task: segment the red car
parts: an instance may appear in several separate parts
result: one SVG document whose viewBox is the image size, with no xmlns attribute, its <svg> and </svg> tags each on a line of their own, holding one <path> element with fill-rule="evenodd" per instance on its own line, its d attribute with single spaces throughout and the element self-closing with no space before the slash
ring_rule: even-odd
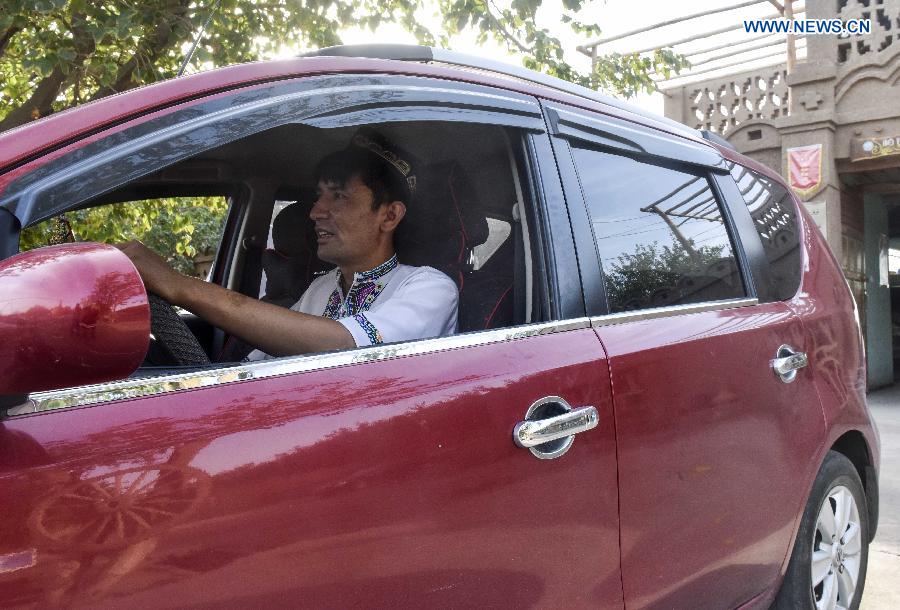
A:
<svg viewBox="0 0 900 610">
<path fill-rule="evenodd" d="M 82 106 L 0 135 L 0 476 L 0 607 L 490 607 L 857 608 L 862 596 L 868 548 L 878 522 L 878 438 L 866 407 L 864 361 L 854 303 L 841 271 L 809 217 L 776 174 L 704 134 L 541 74 L 435 49 L 375 46 L 326 49 L 318 56 L 234 66 L 156 84 Z M 69 242 L 19 252 L 22 233 L 49 221 L 78 237 L 86 211 L 121 219 L 139 201 L 158 234 L 178 232 L 154 206 L 175 198 L 190 211 L 211 198 L 222 205 L 208 280 L 254 297 L 289 306 L 323 267 L 310 244 L 311 167 L 363 125 L 374 126 L 425 162 L 399 253 L 401 262 L 436 267 L 456 281 L 460 293 L 458 335 L 244 363 L 247 346 L 192 315 L 150 298 L 129 259 L 108 245 Z"/>
</svg>

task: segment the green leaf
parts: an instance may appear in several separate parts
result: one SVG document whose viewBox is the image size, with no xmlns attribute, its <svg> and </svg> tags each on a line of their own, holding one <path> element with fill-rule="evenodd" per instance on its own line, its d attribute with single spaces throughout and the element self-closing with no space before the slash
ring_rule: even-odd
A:
<svg viewBox="0 0 900 610">
<path fill-rule="evenodd" d="M 55 65 L 54 59 L 45 57 L 46 58 L 40 58 L 34 61 L 34 68 L 43 76 L 48 76 L 52 72 Z"/>
</svg>

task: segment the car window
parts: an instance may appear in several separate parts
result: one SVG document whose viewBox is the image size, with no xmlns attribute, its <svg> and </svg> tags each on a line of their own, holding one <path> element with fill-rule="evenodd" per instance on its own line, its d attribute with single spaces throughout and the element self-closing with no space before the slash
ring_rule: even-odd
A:
<svg viewBox="0 0 900 610">
<path fill-rule="evenodd" d="M 458 333 L 515 325 L 532 321 L 538 316 L 529 307 L 539 299 L 525 297 L 524 292 L 542 290 L 530 275 L 534 272 L 526 247 L 517 254 L 514 236 L 534 238 L 524 225 L 531 222 L 531 203 L 523 199 L 518 169 L 510 168 L 510 158 L 520 134 L 495 126 L 430 121 L 426 122 L 383 123 L 373 127 L 413 154 L 417 162 L 417 192 L 394 238 L 400 264 L 432 267 L 452 278 L 459 292 Z M 259 154 L 260 161 L 241 162 L 245 168 L 275 170 L 282 181 L 266 201 L 261 197 L 251 203 L 261 219 L 260 253 L 248 252 L 248 260 L 258 256 L 259 270 L 254 282 L 247 284 L 247 294 L 286 308 L 296 304 L 312 281 L 335 267 L 318 258 L 313 223 L 309 216 L 316 192 L 312 171 L 322 153 L 346 147 L 357 128 L 299 128 L 293 126 L 270 130 L 211 153 L 220 156 Z M 272 150 L 285 153 L 283 158 L 264 158 Z M 516 285 L 516 264 L 523 270 Z M 526 212 L 522 215 L 514 210 L 520 204 Z M 489 143 L 482 140 L 485 133 L 491 136 Z"/>
<path fill-rule="evenodd" d="M 769 293 L 779 300 L 791 299 L 799 287 L 801 272 L 801 260 L 800 239 L 797 227 L 797 218 L 795 206 L 788 191 L 777 183 L 740 165 L 730 164 L 731 173 L 739 188 L 748 207 L 756 229 L 760 237 L 771 272 L 773 286 Z"/>
<path fill-rule="evenodd" d="M 165 259 L 179 272 L 206 280 L 211 268 L 222 234 L 228 207 L 228 200 L 222 196 L 204 196 L 200 197 L 174 197 L 109 204 L 72 211 L 24 229 L 20 236 L 20 252 L 50 244 L 71 241 L 85 241 L 113 243 L 135 240 L 141 241 Z"/>
<path fill-rule="evenodd" d="M 377 124 L 377 129 L 412 152 L 417 160 L 417 192 L 394 239 L 400 264 L 437 270 L 451 278 L 458 289 L 457 333 L 480 331 L 538 321 L 546 313 L 537 311 L 545 286 L 537 281 L 526 242 L 538 237 L 526 227 L 535 221 L 528 188 L 521 188 L 522 161 L 510 162 L 522 145 L 522 133 L 497 126 L 427 121 Z M 245 219 L 233 218 L 228 231 L 237 247 L 219 254 L 218 259 L 227 268 L 222 285 L 284 308 L 296 305 L 314 279 L 334 269 L 334 265 L 319 259 L 310 208 L 315 198 L 314 167 L 323 155 L 346 147 L 358 127 L 325 128 L 290 125 L 255 134 L 200 154 L 103 197 L 122 197 L 136 189 L 162 189 L 171 175 L 181 182 L 210 182 L 207 166 L 241 168 L 240 175 L 222 170 L 220 179 L 246 193 Z M 184 274 L 205 278 L 224 229 L 228 203 L 223 197 L 181 197 L 96 205 L 72 211 L 25 229 L 20 238 L 23 250 L 61 239 L 113 243 L 134 239 L 144 242 Z M 234 334 L 223 333 L 196 317 L 182 315 L 212 362 L 240 363 L 255 349 Z M 473 146 L 486 132 L 492 136 L 489 145 Z M 152 365 L 165 366 L 158 358 Z"/>
<path fill-rule="evenodd" d="M 610 313 L 657 307 L 739 298 L 745 295 L 733 248 L 719 205 L 705 175 L 654 164 L 629 157 L 576 146 L 572 149 L 603 271 Z"/>
<path fill-rule="evenodd" d="M 133 201 L 135 193 L 182 193 L 190 185 L 195 191 L 239 193 L 239 209 L 227 215 L 227 239 L 217 256 L 216 278 L 222 286 L 282 307 L 294 306 L 316 278 L 335 268 L 317 257 L 317 240 L 309 211 L 316 185 L 313 171 L 324 156 L 347 148 L 362 125 L 357 114 L 345 120 L 306 117 L 314 110 L 299 102 L 296 107 L 262 108 L 252 104 L 242 111 L 254 120 L 232 125 L 230 119 L 195 113 L 170 117 L 166 124 L 184 120 L 177 129 L 152 132 L 151 123 L 140 128 L 147 137 L 138 151 L 122 145 L 131 139 L 124 133 L 77 151 L 84 158 L 103 152 L 104 171 L 75 171 L 61 162 L 39 168 L 40 175 L 24 175 L 9 200 L 20 206 L 24 224 L 37 234 L 23 236 L 23 248 L 46 243 L 49 227 L 31 228 L 28 218 L 42 219 L 66 209 L 60 202 L 69 201 L 63 224 L 71 225 L 75 239 L 113 242 L 131 238 L 147 242 L 155 224 L 146 220 L 145 201 Z M 416 195 L 394 237 L 399 265 L 433 268 L 452 279 L 458 290 L 457 333 L 482 331 L 547 320 L 552 313 L 541 260 L 531 252 L 540 252 L 533 180 L 528 170 L 527 133 L 543 125 L 537 100 L 517 95 L 508 101 L 517 111 L 511 115 L 500 102 L 467 114 L 433 114 L 430 100 L 418 120 L 410 120 L 410 107 L 382 108 L 377 116 L 366 114 L 370 127 L 416 159 Z M 212 363 L 242 363 L 255 348 L 241 340 L 238 330 L 216 328 L 193 312 L 178 312 Z M 125 234 L 87 237 L 83 227 L 92 223 L 106 201 L 129 201 L 112 208 L 139 218 L 134 228 Z M 156 250 L 179 270 L 198 275 L 190 266 L 197 243 L 172 240 L 181 235 L 180 225 L 170 222 L 158 225 L 168 241 Z M 184 364 L 157 360 L 136 371 L 136 376 L 175 372 Z M 180 139 L 182 132 L 198 135 L 186 124 L 201 119 L 209 124 L 209 133 L 195 139 Z M 407 341 L 403 338 L 382 338 L 359 323 L 375 343 Z M 52 183 L 42 179 L 66 169 L 66 175 Z M 424 95 L 418 80 L 408 95 Z M 321 316 L 326 308 L 316 305 L 306 312 Z M 364 89 L 358 95 L 363 102 L 373 93 Z M 88 210 L 86 219 L 74 207 Z M 448 321 L 438 336 L 448 334 Z M 467 85 L 461 96 L 472 95 Z"/>
</svg>

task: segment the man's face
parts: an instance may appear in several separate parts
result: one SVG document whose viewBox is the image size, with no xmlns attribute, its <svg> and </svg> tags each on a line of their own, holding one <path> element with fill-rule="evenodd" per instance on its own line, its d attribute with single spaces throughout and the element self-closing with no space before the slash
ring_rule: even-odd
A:
<svg viewBox="0 0 900 610">
<path fill-rule="evenodd" d="M 381 208 L 373 210 L 374 193 L 354 174 L 343 186 L 333 182 L 320 181 L 318 185 L 318 197 L 311 210 L 310 217 L 315 223 L 318 247 L 318 256 L 321 260 L 340 266 L 354 266 L 362 262 L 377 248 L 380 231 Z"/>
</svg>

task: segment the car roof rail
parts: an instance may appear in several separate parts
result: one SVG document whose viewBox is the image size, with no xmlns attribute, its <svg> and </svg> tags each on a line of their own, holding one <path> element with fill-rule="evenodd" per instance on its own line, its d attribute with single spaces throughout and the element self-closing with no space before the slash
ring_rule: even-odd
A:
<svg viewBox="0 0 900 610">
<path fill-rule="evenodd" d="M 545 86 L 552 89 L 595 101 L 661 123 L 682 134 L 697 138 L 697 131 L 671 119 L 642 109 L 591 89 L 555 77 L 503 62 L 440 48 L 418 45 L 396 44 L 355 44 L 327 47 L 302 54 L 301 57 L 334 56 L 421 62 L 425 63 L 434 62 L 495 74 Z"/>
<path fill-rule="evenodd" d="M 698 130 L 701 136 L 706 140 L 726 148 L 739 152 L 735 145 L 720 135 L 707 129 Z"/>
</svg>

